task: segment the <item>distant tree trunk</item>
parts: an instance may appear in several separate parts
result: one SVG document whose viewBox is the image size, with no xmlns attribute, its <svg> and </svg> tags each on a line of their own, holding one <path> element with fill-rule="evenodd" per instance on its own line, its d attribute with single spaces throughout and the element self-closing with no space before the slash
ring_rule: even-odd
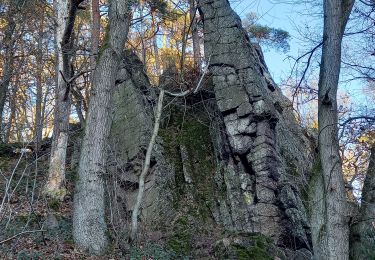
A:
<svg viewBox="0 0 375 260">
<path fill-rule="evenodd" d="M 319 89 L 318 117 L 319 129 L 319 149 L 321 165 L 321 173 L 323 177 L 323 189 L 315 192 L 323 194 L 324 206 L 324 214 L 319 216 L 322 220 L 322 226 L 313 226 L 312 229 L 314 252 L 317 259 L 337 259 L 344 260 L 349 258 L 349 213 L 344 182 L 342 172 L 342 164 L 339 152 L 338 127 L 337 98 L 337 92 L 341 63 L 341 45 L 344 32 L 354 1 L 355 0 L 324 0 L 324 23 L 323 46 L 320 70 Z"/>
<path fill-rule="evenodd" d="M 42 84 L 43 72 L 43 48 L 42 44 L 44 28 L 44 9 L 41 9 L 42 14 L 41 15 L 41 24 L 39 25 L 38 40 L 37 47 L 36 64 L 37 68 L 36 75 L 36 97 L 35 118 L 34 135 L 35 147 L 35 151 L 39 151 L 41 145 L 43 129 L 42 107 L 43 97 L 43 88 Z"/>
<path fill-rule="evenodd" d="M 187 16 L 185 13 L 184 18 L 184 25 L 183 29 L 181 33 L 183 34 L 181 36 L 182 40 L 181 45 L 182 45 L 181 49 L 180 66 L 180 72 L 181 82 L 184 82 L 184 76 L 185 58 L 187 42 L 189 31 L 189 26 L 187 29 Z"/>
<path fill-rule="evenodd" d="M 161 71 L 159 53 L 157 42 L 157 32 L 159 29 L 156 24 L 155 19 L 155 12 L 152 12 L 151 14 L 152 24 L 151 22 L 152 31 L 156 33 L 155 34 L 152 40 L 153 40 L 152 44 L 153 44 L 154 57 L 155 61 L 156 76 L 159 76 Z"/>
<path fill-rule="evenodd" d="M 16 87 L 19 83 L 19 77 L 17 74 L 16 77 L 14 81 L 14 84 L 12 84 L 10 93 L 9 98 L 9 102 L 10 114 L 6 130 L 4 140 L 5 143 L 8 143 L 10 140 L 12 133 L 12 129 L 15 121 L 16 113 L 16 103 L 17 91 Z"/>
<path fill-rule="evenodd" d="M 76 185 L 74 201 L 73 232 L 74 240 L 78 247 L 93 254 L 104 254 L 107 245 L 104 197 L 104 186 L 103 175 L 105 172 L 106 150 L 106 146 L 111 124 L 110 108 L 115 81 L 119 65 L 123 56 L 123 49 L 126 41 L 130 23 L 130 2 L 121 0 L 111 0 L 109 3 L 109 29 L 108 42 L 100 57 L 94 74 L 88 113 L 86 120 L 85 134 L 82 145 L 81 154 L 78 171 L 79 175 L 79 179 Z"/>
<path fill-rule="evenodd" d="M 374 256 L 375 250 L 374 246 L 375 240 L 375 145 L 372 146 L 369 164 L 362 191 L 361 205 L 357 222 L 352 226 L 351 233 L 351 259 L 369 259 Z"/>
<path fill-rule="evenodd" d="M 197 10 L 195 0 L 190 0 L 190 8 L 191 26 L 192 38 L 193 46 L 194 66 L 199 69 L 201 68 L 201 62 L 200 43 L 200 39 L 198 31 L 196 14 Z"/>
<path fill-rule="evenodd" d="M 74 102 L 75 104 L 76 112 L 79 119 L 79 124 L 80 122 L 81 128 L 83 126 L 85 121 L 82 110 L 82 100 L 76 98 L 75 102 Z"/>
<path fill-rule="evenodd" d="M 95 69 L 96 64 L 96 60 L 98 53 L 99 48 L 100 30 L 100 15 L 99 4 L 99 0 L 92 0 L 91 3 L 91 52 L 91 56 L 90 60 L 91 64 L 91 69 Z"/>
<path fill-rule="evenodd" d="M 6 98 L 11 78 L 13 74 L 14 49 L 14 37 L 13 37 L 16 27 L 16 23 L 14 20 L 14 8 L 12 0 L 10 2 L 9 10 L 7 16 L 7 24 L 5 29 L 2 47 L 3 47 L 5 55 L 4 56 L 4 64 L 1 82 L 0 83 L 0 129 L 2 132 L 3 118 L 3 112 L 6 101 Z"/>
<path fill-rule="evenodd" d="M 44 192 L 52 198 L 61 199 L 65 196 L 65 189 L 63 185 L 65 178 L 65 173 L 66 153 L 68 141 L 68 134 L 70 110 L 71 105 L 70 84 L 72 84 L 67 82 L 72 76 L 71 64 L 72 48 L 73 43 L 72 38 L 76 14 L 79 4 L 84 0 L 71 0 L 69 6 L 67 1 L 59 0 L 57 3 L 56 9 L 58 14 L 57 41 L 57 45 L 59 46 L 58 53 L 59 57 L 58 62 L 58 72 L 59 74 L 55 108 L 54 129 L 48 177 Z"/>
</svg>

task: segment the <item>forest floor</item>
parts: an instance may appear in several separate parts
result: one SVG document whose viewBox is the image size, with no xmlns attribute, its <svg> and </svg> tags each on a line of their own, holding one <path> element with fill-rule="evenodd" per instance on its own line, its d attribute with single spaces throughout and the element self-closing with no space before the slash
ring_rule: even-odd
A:
<svg viewBox="0 0 375 260">
<path fill-rule="evenodd" d="M 71 168 L 72 147 L 68 147 L 68 157 L 65 186 L 68 192 L 63 201 L 50 201 L 43 196 L 42 191 L 47 177 L 48 161 L 50 152 L 49 147 L 36 157 L 32 152 L 5 146 L 0 143 L 0 259 L 34 260 L 39 259 L 88 259 L 94 260 L 106 259 L 159 260 L 178 259 L 193 259 L 186 256 L 191 249 L 186 240 L 194 240 L 198 247 L 197 251 L 210 256 L 215 237 L 200 234 L 200 231 L 194 235 L 180 230 L 169 242 L 159 237 L 166 238 L 166 234 L 156 234 L 156 239 L 147 238 L 148 242 L 141 242 L 134 246 L 124 246 L 114 242 L 113 234 L 107 234 L 112 238 L 108 252 L 105 256 L 99 257 L 90 256 L 75 248 L 72 233 L 72 217 L 74 184 L 78 174 Z"/>
<path fill-rule="evenodd" d="M 63 202 L 52 202 L 43 197 L 42 193 L 42 189 L 46 179 L 46 169 L 48 169 L 48 150 L 36 158 L 30 151 L 22 153 L 19 149 L 17 153 L 8 150 L 0 154 L 0 259 L 123 259 L 127 257 L 121 255 L 119 250 L 112 248 L 112 252 L 104 257 L 90 257 L 81 252 L 74 247 L 72 235 L 72 212 L 74 181 L 71 181 L 75 173 L 67 166 L 66 184 L 67 194 Z"/>
</svg>

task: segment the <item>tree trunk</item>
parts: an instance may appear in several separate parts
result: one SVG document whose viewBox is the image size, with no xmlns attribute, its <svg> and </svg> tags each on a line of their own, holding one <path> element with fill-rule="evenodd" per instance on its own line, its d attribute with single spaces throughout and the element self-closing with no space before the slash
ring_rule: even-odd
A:
<svg viewBox="0 0 375 260">
<path fill-rule="evenodd" d="M 11 140 L 12 134 L 13 128 L 12 130 L 15 121 L 16 115 L 16 105 L 17 89 L 16 87 L 19 83 L 19 76 L 16 76 L 15 80 L 14 81 L 15 84 L 12 84 L 9 98 L 9 102 L 10 114 L 9 119 L 7 125 L 6 131 L 5 133 L 4 142 L 7 143 Z"/>
<path fill-rule="evenodd" d="M 96 64 L 96 60 L 98 53 L 99 48 L 100 30 L 100 15 L 99 4 L 99 0 L 92 0 L 91 3 L 91 23 L 92 21 L 91 28 L 91 56 L 90 60 L 91 64 L 91 69 L 95 69 Z"/>
<path fill-rule="evenodd" d="M 158 134 L 163 105 L 163 100 L 165 91 L 162 89 L 159 96 L 157 108 L 155 116 L 154 128 L 152 136 L 147 150 L 143 168 L 142 172 L 139 178 L 139 190 L 137 196 L 136 202 L 132 214 L 132 219 L 131 224 L 132 222 L 130 237 L 130 241 L 135 241 L 138 229 L 138 217 L 142 202 L 145 189 L 145 179 L 150 167 L 151 156 L 152 154 L 153 148 L 155 144 L 156 138 Z"/>
<path fill-rule="evenodd" d="M 10 82 L 13 72 L 14 51 L 13 47 L 14 43 L 14 39 L 13 35 L 16 28 L 16 24 L 14 20 L 14 8 L 11 1 L 9 8 L 7 19 L 7 25 L 4 33 L 3 44 L 5 55 L 4 63 L 3 74 L 0 84 L 0 129 L 2 132 L 3 118 L 3 112 L 6 100 L 6 98 Z"/>
<path fill-rule="evenodd" d="M 41 23 L 39 27 L 38 38 L 38 42 L 36 60 L 37 67 L 36 76 L 36 99 L 35 116 L 34 137 L 35 147 L 35 151 L 39 150 L 41 145 L 43 129 L 42 107 L 43 97 L 43 88 L 42 84 L 43 70 L 43 49 L 42 45 L 44 26 L 44 11 L 42 8 L 41 13 L 42 11 Z"/>
<path fill-rule="evenodd" d="M 59 46 L 58 51 L 58 72 L 59 74 L 55 108 L 54 129 L 48 178 L 45 188 L 44 193 L 52 198 L 61 199 L 65 196 L 66 191 L 63 185 L 65 178 L 65 173 L 66 153 L 68 141 L 68 134 L 70 110 L 71 105 L 70 84 L 72 83 L 67 81 L 72 77 L 71 64 L 73 42 L 72 38 L 76 14 L 79 4 L 84 0 L 71 0 L 68 8 L 68 2 L 63 0 L 57 1 L 56 9 L 58 13 L 57 44 Z"/>
<path fill-rule="evenodd" d="M 375 227 L 374 222 L 375 224 L 375 146 L 374 144 L 371 150 L 370 160 L 362 192 L 361 206 L 359 211 L 359 215 L 357 223 L 352 226 L 351 233 L 351 259 L 369 259 L 374 256 Z"/>
<path fill-rule="evenodd" d="M 159 52 L 157 42 L 157 33 L 159 30 L 155 22 L 155 18 L 156 18 L 155 12 L 152 12 L 151 14 L 152 24 L 151 22 L 152 31 L 156 33 L 155 34 L 152 40 L 153 50 L 154 51 L 155 67 L 156 71 L 155 75 L 158 77 L 159 77 L 161 70 L 159 58 Z"/>
<path fill-rule="evenodd" d="M 338 127 L 337 98 L 337 92 L 341 63 L 341 46 L 344 30 L 354 2 L 353 0 L 324 0 L 324 23 L 323 46 L 320 70 L 319 89 L 318 119 L 319 127 L 319 149 L 321 165 L 321 172 L 323 176 L 323 190 L 317 191 L 318 195 L 323 193 L 324 205 L 324 215 L 317 216 L 322 218 L 322 226 L 312 226 L 312 233 L 313 237 L 319 237 L 319 241 L 313 245 L 316 259 L 349 259 L 349 246 L 348 205 L 346 199 L 346 194 L 342 171 L 342 164 L 339 152 Z"/>
<path fill-rule="evenodd" d="M 196 12 L 197 11 L 195 2 L 194 0 L 190 0 L 190 9 L 191 25 L 192 38 L 193 46 L 193 50 L 194 64 L 195 68 L 200 69 L 201 67 L 201 62 L 200 43 L 200 38 L 199 36 L 197 23 Z"/>
<path fill-rule="evenodd" d="M 107 245 L 104 198 L 104 187 L 103 174 L 105 173 L 106 149 L 106 145 L 111 123 L 110 108 L 115 81 L 119 65 L 123 54 L 123 50 L 129 29 L 130 17 L 129 2 L 120 0 L 113 0 L 109 2 L 109 33 L 108 42 L 100 58 L 96 69 L 94 73 L 88 115 L 86 121 L 85 136 L 83 140 L 81 154 L 78 171 L 79 175 L 79 181 L 77 182 L 74 201 L 73 234 L 74 239 L 77 246 L 93 254 L 104 254 Z"/>
</svg>

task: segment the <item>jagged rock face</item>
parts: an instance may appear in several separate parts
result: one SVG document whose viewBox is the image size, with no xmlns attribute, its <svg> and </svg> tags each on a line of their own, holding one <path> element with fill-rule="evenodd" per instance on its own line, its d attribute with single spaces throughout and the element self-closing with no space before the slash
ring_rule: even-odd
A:
<svg viewBox="0 0 375 260">
<path fill-rule="evenodd" d="M 138 181 L 144 162 L 147 147 L 150 141 L 153 128 L 154 117 L 153 108 L 155 104 L 155 94 L 144 71 L 144 67 L 140 60 L 134 53 L 127 51 L 116 80 L 116 87 L 112 107 L 113 122 L 111 128 L 109 140 L 109 150 L 107 164 L 107 169 L 111 176 L 110 185 L 112 208 L 112 212 L 119 213 L 114 219 L 117 221 L 119 226 L 126 227 L 135 203 L 139 185 Z M 160 140 L 157 140 L 152 155 L 150 169 L 145 181 L 145 192 L 140 215 L 143 224 L 148 224 L 159 223 L 161 220 L 168 221 L 173 213 L 172 206 L 169 204 L 172 203 L 172 193 L 174 185 L 174 170 L 166 161 Z"/>
<path fill-rule="evenodd" d="M 216 220 L 230 230 L 250 232 L 258 232 L 271 237 L 280 245 L 296 248 L 310 248 L 309 224 L 301 196 L 301 189 L 304 185 L 314 157 L 313 145 L 307 134 L 299 127 L 294 117 L 291 104 L 273 81 L 264 62 L 260 48 L 251 43 L 241 24 L 241 20 L 231 8 L 227 0 L 199 0 L 199 10 L 204 19 L 204 37 L 205 57 L 210 59 L 210 71 L 212 72 L 214 89 L 220 117 L 216 121 L 216 130 L 212 131 L 218 164 L 216 180 L 218 186 L 226 189 L 226 195 L 217 199 L 218 209 L 214 216 Z"/>
<path fill-rule="evenodd" d="M 184 116 L 188 109 L 184 102 L 182 121 L 160 130 L 163 141 L 158 142 L 153 152 L 152 166 L 146 181 L 146 192 L 141 214 L 142 224 L 162 223 L 172 226 L 184 217 L 181 222 L 190 224 L 179 228 L 190 230 L 192 242 L 199 229 L 195 227 L 200 225 L 214 234 L 218 223 L 224 230 L 245 233 L 258 233 L 271 237 L 279 246 L 302 250 L 309 249 L 311 242 L 308 219 L 301 193 L 305 186 L 314 157 L 314 143 L 298 124 L 294 116 L 291 103 L 281 92 L 270 76 L 260 48 L 250 42 L 238 16 L 233 12 L 227 0 L 199 0 L 199 6 L 204 22 L 205 56 L 209 59 L 215 98 L 213 103 L 208 101 L 198 112 L 191 110 L 192 116 Z M 155 95 L 139 60 L 133 53 L 128 53 L 119 72 L 113 106 L 113 122 L 110 138 L 110 150 L 107 169 L 112 177 L 110 193 L 113 211 L 119 213 L 115 220 L 126 222 L 134 204 L 138 188 L 138 179 L 153 126 L 153 110 Z M 169 116 L 176 117 L 178 113 L 171 112 Z M 207 109 L 209 117 L 203 115 Z"/>
</svg>

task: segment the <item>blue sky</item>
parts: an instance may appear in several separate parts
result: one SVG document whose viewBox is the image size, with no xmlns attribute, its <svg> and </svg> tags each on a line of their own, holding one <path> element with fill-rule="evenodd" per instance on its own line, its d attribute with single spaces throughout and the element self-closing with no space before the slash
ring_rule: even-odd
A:
<svg viewBox="0 0 375 260">
<path fill-rule="evenodd" d="M 307 29 L 314 32 L 310 35 L 317 35 L 321 34 L 322 18 L 318 13 L 320 8 L 312 10 L 301 4 L 289 4 L 279 0 L 230 0 L 231 6 L 243 19 L 247 13 L 254 12 L 258 14 L 259 18 L 259 24 L 266 25 L 271 27 L 278 28 L 288 31 L 291 36 L 290 43 L 290 51 L 286 53 L 279 52 L 272 49 L 263 49 L 267 65 L 276 83 L 280 83 L 284 79 L 288 78 L 292 66 L 295 62 L 290 57 L 297 57 L 311 48 L 312 44 L 299 33 L 299 28 Z M 363 89 L 365 85 L 364 82 L 356 80 L 349 83 L 342 83 L 338 89 L 347 93 L 351 98 L 352 102 L 356 105 L 358 109 L 364 109 L 361 107 L 368 106 L 370 110 L 374 108 L 372 97 L 365 95 Z M 315 1 L 318 4 L 322 1 Z"/>
<path fill-rule="evenodd" d="M 264 50 L 265 58 L 270 71 L 276 82 L 279 83 L 281 79 L 289 76 L 291 66 L 293 65 L 288 56 L 297 56 L 301 51 L 300 41 L 298 40 L 299 36 L 294 24 L 304 22 L 298 12 L 302 11 L 302 7 L 283 3 L 278 3 L 278 1 L 266 0 L 234 0 L 230 2 L 232 6 L 243 19 L 247 13 L 254 12 L 258 14 L 260 24 L 282 29 L 288 31 L 291 36 L 290 45 L 290 51 L 286 53 L 279 52 L 272 49 Z"/>
</svg>

